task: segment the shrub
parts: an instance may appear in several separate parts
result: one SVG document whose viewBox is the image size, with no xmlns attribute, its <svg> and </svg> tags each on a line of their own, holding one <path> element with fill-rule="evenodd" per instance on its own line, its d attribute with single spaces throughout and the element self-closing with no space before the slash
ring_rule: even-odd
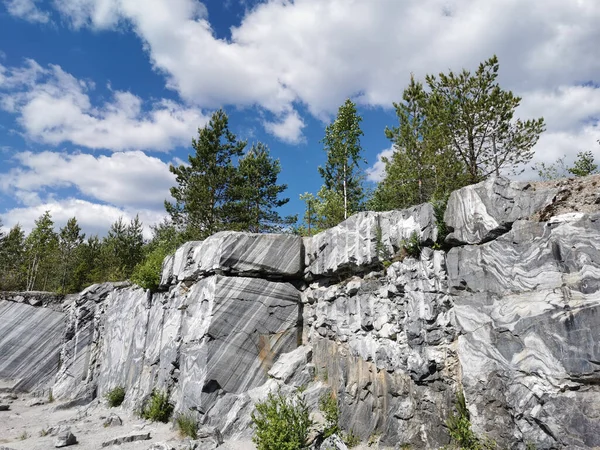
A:
<svg viewBox="0 0 600 450">
<path fill-rule="evenodd" d="M 181 414 L 176 418 L 176 423 L 181 435 L 184 437 L 189 437 L 193 439 L 197 439 L 198 431 L 198 425 L 196 419 L 191 415 L 185 415 Z"/>
<path fill-rule="evenodd" d="M 402 240 L 402 246 L 407 255 L 415 258 L 419 258 L 421 253 L 421 245 L 418 234 L 417 232 L 413 232 L 408 240 Z"/>
<path fill-rule="evenodd" d="M 356 435 L 352 429 L 351 428 L 350 432 L 343 435 L 343 440 L 346 445 L 348 448 L 352 448 L 360 444 L 360 438 Z"/>
<path fill-rule="evenodd" d="M 259 402 L 255 405 L 256 410 L 252 413 L 251 417 L 255 432 L 252 440 L 256 445 L 258 450 L 297 450 L 305 447 L 309 430 L 312 425 L 309 415 L 308 407 L 303 396 L 297 391 L 294 396 L 289 397 L 283 394 L 278 390 L 276 394 L 270 393 L 265 401 Z"/>
<path fill-rule="evenodd" d="M 169 401 L 167 392 L 159 392 L 153 389 L 149 400 L 143 408 L 141 413 L 141 417 L 147 420 L 167 423 L 170 419 L 174 409 L 173 405 Z"/>
<path fill-rule="evenodd" d="M 105 394 L 105 397 L 108 403 L 109 407 L 116 407 L 120 406 L 123 402 L 125 397 L 125 389 L 121 386 L 117 386 Z"/>
<path fill-rule="evenodd" d="M 481 439 L 471 430 L 470 415 L 466 405 L 466 401 L 463 392 L 459 391 L 457 394 L 457 400 L 456 404 L 457 414 L 451 414 L 446 421 L 450 436 L 453 442 L 462 450 L 492 450 L 496 448 L 495 442 L 486 438 Z"/>
<path fill-rule="evenodd" d="M 163 260 L 169 253 L 164 247 L 158 247 L 150 252 L 144 261 L 136 265 L 130 278 L 132 282 L 145 289 L 156 291 L 160 283 L 161 273 Z"/>
<path fill-rule="evenodd" d="M 339 410 L 337 400 L 333 392 L 328 391 L 319 398 L 319 407 L 324 416 L 326 423 L 323 432 L 323 436 L 325 439 L 334 434 L 339 434 Z"/>
</svg>

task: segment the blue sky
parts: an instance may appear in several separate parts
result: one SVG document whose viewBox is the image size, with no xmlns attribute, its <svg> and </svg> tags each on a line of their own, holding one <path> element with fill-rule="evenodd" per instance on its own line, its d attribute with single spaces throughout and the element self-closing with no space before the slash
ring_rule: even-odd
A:
<svg viewBox="0 0 600 450">
<path fill-rule="evenodd" d="M 19 222 L 28 231 L 42 212 L 49 209 L 59 226 L 75 215 L 88 233 L 103 233 L 120 215 L 128 219 L 138 213 L 147 226 L 164 217 L 163 202 L 173 181 L 167 165 L 187 160 L 191 139 L 216 108 L 224 107 L 230 116 L 230 127 L 240 138 L 268 143 L 273 156 L 281 160 L 280 181 L 289 185 L 286 195 L 292 199 L 281 213 L 303 213 L 299 194 L 317 191 L 322 183 L 316 168 L 326 159 L 321 143 L 325 127 L 347 97 L 354 99 L 363 117 L 365 172 L 372 185 L 381 175 L 380 156 L 392 152 L 382 130 L 397 123 L 391 102 L 399 101 L 412 72 L 418 79 L 429 73 L 470 68 L 496 53 L 500 60 L 500 83 L 524 98 L 517 114 L 523 119 L 544 116 L 548 128 L 536 147 L 535 161 L 551 162 L 564 155 L 569 163 L 579 151 L 592 150 L 600 157 L 596 140 L 600 138 L 600 4 L 595 0 L 568 2 L 561 0 L 270 0 L 205 0 L 0 0 L 0 217 L 7 228 Z M 522 177 L 535 176 L 529 168 Z"/>
</svg>

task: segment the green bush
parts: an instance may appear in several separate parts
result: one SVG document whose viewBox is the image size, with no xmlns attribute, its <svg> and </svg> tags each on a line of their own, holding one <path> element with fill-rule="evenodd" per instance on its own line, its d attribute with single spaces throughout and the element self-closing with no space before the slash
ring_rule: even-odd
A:
<svg viewBox="0 0 600 450">
<path fill-rule="evenodd" d="M 413 232 L 408 240 L 402 240 L 402 246 L 407 255 L 416 258 L 420 257 L 422 247 L 420 242 L 418 232 Z"/>
<path fill-rule="evenodd" d="M 105 397 L 108 403 L 109 407 L 116 407 L 120 406 L 123 402 L 125 397 L 125 390 L 122 386 L 117 386 L 105 394 Z"/>
<path fill-rule="evenodd" d="M 328 391 L 319 398 L 319 407 L 324 416 L 326 422 L 325 427 L 323 432 L 323 436 L 325 439 L 334 434 L 339 434 L 339 410 L 337 400 L 333 392 Z"/>
<path fill-rule="evenodd" d="M 309 429 L 312 425 L 309 415 L 308 407 L 302 394 L 298 392 L 292 397 L 288 397 L 279 390 L 276 394 L 270 393 L 265 401 L 259 402 L 255 405 L 255 410 L 251 416 L 252 421 L 255 432 L 252 440 L 256 445 L 258 450 L 299 450 L 306 446 Z"/>
<path fill-rule="evenodd" d="M 182 415 L 177 416 L 176 423 L 181 435 L 184 437 L 189 437 L 193 439 L 197 439 L 198 424 L 196 420 L 193 416 L 189 415 Z"/>
<path fill-rule="evenodd" d="M 344 442 L 348 448 L 352 448 L 360 444 L 360 438 L 356 435 L 352 429 L 351 429 L 349 433 L 345 433 L 342 437 Z"/>
<path fill-rule="evenodd" d="M 470 415 L 466 405 L 466 401 L 463 392 L 459 391 L 457 394 L 457 399 L 456 406 L 457 414 L 451 414 L 446 421 L 450 436 L 454 444 L 461 450 L 492 450 L 497 448 L 495 442 L 486 438 L 481 439 L 471 430 Z"/>
<path fill-rule="evenodd" d="M 156 291 L 160 283 L 161 273 L 163 260 L 169 253 L 164 247 L 158 247 L 151 252 L 150 252 L 144 261 L 137 265 L 136 265 L 130 278 L 132 282 L 145 289 Z"/>
<path fill-rule="evenodd" d="M 159 392 L 153 389 L 149 400 L 143 408 L 141 412 L 141 417 L 147 420 L 167 423 L 170 419 L 174 409 L 173 405 L 169 401 L 167 392 Z"/>
</svg>

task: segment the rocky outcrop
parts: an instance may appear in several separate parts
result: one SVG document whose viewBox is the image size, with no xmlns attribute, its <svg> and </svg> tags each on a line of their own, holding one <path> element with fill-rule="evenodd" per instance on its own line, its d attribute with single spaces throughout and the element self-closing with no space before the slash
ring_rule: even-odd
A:
<svg viewBox="0 0 600 450">
<path fill-rule="evenodd" d="M 59 366 L 59 356 L 65 320 L 64 314 L 50 309 L 34 307 L 28 304 L 4 300 L 0 300 L 0 378 L 9 384 L 14 390 L 34 390 L 48 388 L 47 384 L 52 380 Z"/>
<path fill-rule="evenodd" d="M 453 192 L 445 215 L 450 251 L 436 250 L 438 227 L 431 204 L 385 213 L 361 212 L 331 229 L 310 237 L 223 232 L 200 242 L 188 242 L 164 261 L 160 292 L 151 294 L 127 283 L 96 285 L 62 303 L 58 312 L 21 303 L 0 301 L 0 356 L 14 353 L 10 333 L 26 336 L 25 342 L 40 338 L 30 330 L 44 326 L 64 330 L 60 354 L 61 366 L 52 389 L 55 397 L 77 403 L 86 402 L 119 386 L 126 388 L 125 407 L 139 409 L 154 389 L 167 393 L 177 412 L 195 415 L 199 423 L 228 437 L 249 437 L 253 405 L 278 388 L 287 395 L 302 385 L 308 405 L 316 411 L 321 396 L 332 391 L 338 400 L 342 428 L 366 440 L 377 440 L 383 445 L 409 445 L 413 448 L 438 448 L 450 442 L 445 420 L 453 410 L 457 392 L 463 390 L 476 433 L 495 439 L 502 447 L 523 450 L 528 442 L 540 449 L 589 449 L 600 447 L 600 352 L 599 348 L 600 306 L 600 179 L 528 184 L 497 178 Z M 0 378 L 14 377 L 52 352 L 46 348 L 22 367 L 0 357 Z M 402 249 L 412 242 L 423 249 L 417 258 Z M 58 344 L 58 330 L 53 339 L 34 344 L 41 348 Z M 48 379 L 57 366 L 46 366 L 38 377 Z"/>
<path fill-rule="evenodd" d="M 488 244 L 451 249 L 448 256 L 449 280 L 452 290 L 458 327 L 463 333 L 459 340 L 459 358 L 461 362 L 465 394 L 478 427 L 503 443 L 529 439 L 544 447 L 585 448 L 600 446 L 600 349 L 599 345 L 600 307 L 600 214 L 588 215 L 576 213 L 553 217 L 549 222 L 516 221 L 508 233 Z"/>
<path fill-rule="evenodd" d="M 357 213 L 338 225 L 304 240 L 305 250 L 305 277 L 310 280 L 325 276 L 344 275 L 368 271 L 385 259 L 389 259 L 402 249 L 403 245 L 412 238 L 423 244 L 433 244 L 437 238 L 437 229 L 433 207 L 429 203 L 398 211 Z"/>
<path fill-rule="evenodd" d="M 454 244 L 477 244 L 490 241 L 508 231 L 515 221 L 528 218 L 549 205 L 555 200 L 558 189 L 549 187 L 536 190 L 532 183 L 511 181 L 504 178 L 491 178 L 481 183 L 465 187 L 453 192 L 450 196 L 444 219 L 451 233 L 447 237 L 448 242 Z"/>
</svg>

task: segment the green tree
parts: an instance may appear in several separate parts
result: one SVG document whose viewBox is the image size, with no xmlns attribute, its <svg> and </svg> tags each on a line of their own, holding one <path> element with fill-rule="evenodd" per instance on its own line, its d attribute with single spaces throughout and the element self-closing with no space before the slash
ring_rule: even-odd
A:
<svg viewBox="0 0 600 450">
<path fill-rule="evenodd" d="M 83 243 L 85 239 L 85 234 L 81 233 L 81 229 L 75 217 L 68 219 L 66 226 L 59 230 L 59 241 L 60 263 L 61 268 L 60 289 L 61 292 L 67 292 L 67 282 L 71 277 L 74 270 L 77 265 L 77 250 Z"/>
<path fill-rule="evenodd" d="M 492 174 L 499 175 L 501 169 L 507 168 L 513 170 L 518 166 L 529 162 L 533 156 L 533 147 L 544 130 L 543 118 L 525 121 L 513 120 L 514 112 L 522 100 L 510 91 L 503 90 L 496 81 L 498 75 L 499 65 L 497 57 L 494 56 L 481 64 L 474 74 L 464 69 L 458 75 L 450 71 L 447 75 L 441 72 L 438 77 L 427 75 L 426 80 L 431 92 L 427 114 L 428 118 L 444 127 L 449 144 L 466 168 L 471 183 L 476 183 Z"/>
<path fill-rule="evenodd" d="M 217 110 L 206 126 L 198 130 L 198 139 L 192 139 L 192 146 L 196 153 L 188 157 L 189 165 L 170 166 L 170 171 L 176 175 L 177 185 L 169 190 L 176 203 L 165 201 L 165 207 L 175 225 L 185 232 L 188 239 L 202 239 L 227 227 L 231 220 L 229 216 L 232 206 L 232 202 L 228 195 L 231 181 L 235 179 L 236 170 L 231 159 L 241 156 L 246 145 L 246 141 L 238 141 L 235 135 L 228 130 L 228 118 L 223 110 Z"/>
<path fill-rule="evenodd" d="M 280 194 L 287 189 L 287 184 L 277 184 L 277 179 L 281 170 L 279 160 L 274 160 L 270 155 L 267 146 L 259 142 L 253 146 L 239 161 L 235 182 L 230 185 L 229 196 L 234 202 L 232 215 L 238 229 L 256 233 L 281 231 L 283 226 L 288 225 L 296 221 L 295 217 L 282 218 L 276 210 L 278 208 L 289 202 L 289 198 L 280 198 Z"/>
<path fill-rule="evenodd" d="M 129 277 L 136 265 L 142 261 L 144 257 L 144 253 L 143 249 L 144 245 L 143 229 L 143 225 L 137 214 L 134 219 L 131 220 L 126 229 L 126 252 L 124 264 L 126 269 L 126 276 Z"/>
<path fill-rule="evenodd" d="M 75 259 L 77 263 L 69 280 L 68 279 L 67 292 L 79 292 L 91 284 L 108 280 L 105 255 L 103 244 L 96 234 L 89 237 L 83 244 L 76 249 L 76 255 Z"/>
<path fill-rule="evenodd" d="M 27 266 L 26 279 L 26 290 L 29 291 L 36 289 L 46 290 L 48 286 L 48 282 L 54 274 L 56 262 L 58 243 L 58 237 L 54 230 L 54 224 L 49 211 L 45 211 L 35 222 L 35 227 L 25 240 L 25 250 Z"/>
<path fill-rule="evenodd" d="M 598 167 L 594 161 L 594 157 L 591 151 L 581 152 L 577 153 L 577 158 L 574 163 L 574 166 L 568 169 L 568 172 L 578 177 L 582 177 L 598 173 Z"/>
<path fill-rule="evenodd" d="M 359 206 L 363 198 L 362 178 L 359 165 L 364 160 L 361 155 L 362 149 L 359 138 L 363 135 L 360 125 L 362 118 L 358 115 L 356 105 L 348 98 L 345 103 L 339 108 L 337 117 L 331 124 L 326 127 L 325 136 L 322 142 L 327 153 L 327 159 L 325 167 L 319 167 L 319 172 L 324 181 L 324 185 L 327 190 L 333 192 L 335 196 L 342 199 L 341 205 L 342 211 L 335 216 L 341 216 L 343 220 L 353 213 L 359 210 Z"/>
<path fill-rule="evenodd" d="M 394 104 L 399 123 L 398 127 L 386 128 L 384 133 L 393 143 L 394 151 L 391 158 L 384 158 L 385 168 L 385 175 L 369 201 L 369 209 L 382 210 L 399 209 L 437 199 L 444 198 L 449 192 L 466 184 L 464 165 L 458 160 L 448 143 L 443 127 L 428 117 L 430 96 L 424 89 L 422 83 L 417 82 L 412 75 L 409 85 L 403 92 L 403 102 Z"/>
<path fill-rule="evenodd" d="M 4 236 L 0 245 L 0 261 L 3 261 L 0 265 L 0 290 L 21 290 L 25 288 L 25 274 L 24 270 L 25 260 L 25 233 L 18 223 Z"/>
</svg>

